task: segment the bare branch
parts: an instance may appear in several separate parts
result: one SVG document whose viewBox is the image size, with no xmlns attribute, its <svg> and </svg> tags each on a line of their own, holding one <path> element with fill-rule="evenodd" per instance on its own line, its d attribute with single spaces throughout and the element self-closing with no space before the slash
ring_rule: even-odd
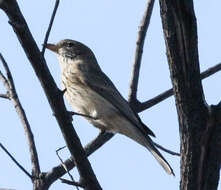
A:
<svg viewBox="0 0 221 190">
<path fill-rule="evenodd" d="M 132 106 L 137 100 L 137 91 L 139 76 L 141 62 L 143 50 L 144 42 L 147 30 L 149 26 L 150 20 L 152 14 L 153 6 L 155 1 L 153 0 L 148 0 L 146 10 L 143 17 L 138 34 L 138 39 L 137 37 L 135 56 L 133 67 L 131 80 L 129 92 L 129 101 Z"/>
<path fill-rule="evenodd" d="M 154 142 L 153 143 L 156 147 L 169 154 L 177 156 L 180 156 L 180 153 L 174 152 L 165 148 L 162 146 Z"/>
<path fill-rule="evenodd" d="M 30 174 L 29 173 L 24 167 L 20 164 L 19 163 L 9 152 L 3 145 L 4 144 L 0 143 L 0 146 L 4 151 L 12 160 L 27 176 L 31 179 L 33 179 L 32 175 Z"/>
<path fill-rule="evenodd" d="M 134 108 L 135 111 L 140 112 L 141 112 L 157 104 L 173 95 L 173 90 L 172 88 L 168 90 L 149 100 L 145 102 L 138 104 Z M 211 67 L 205 71 L 201 73 L 200 77 L 202 78 L 200 79 L 204 79 L 212 75 L 221 70 L 221 63 L 220 63 L 216 65 L 212 67 Z"/>
<path fill-rule="evenodd" d="M 9 84 L 7 79 L 0 70 L 0 80 L 1 80 L 3 84 L 6 88 L 6 90 L 8 86 L 9 88 Z M 1 58 L 1 53 L 0 55 L 0 60 Z"/>
<path fill-rule="evenodd" d="M 59 151 L 65 148 L 67 146 L 63 146 L 65 147 L 59 148 L 60 149 L 56 150 L 56 153 L 63 167 L 69 176 L 71 180 L 72 183 L 76 183 L 73 177 L 70 173 L 62 159 L 59 154 Z M 79 186 L 76 186 L 77 190 L 79 190 L 78 187 Z"/>
<path fill-rule="evenodd" d="M 0 98 L 9 99 L 9 98 L 8 94 L 0 94 Z"/>
<path fill-rule="evenodd" d="M 84 188 L 84 186 L 78 182 L 72 181 L 66 179 L 60 178 L 61 182 L 66 184 L 76 186 L 78 190 L 78 187 Z"/>
<path fill-rule="evenodd" d="M 160 0 L 160 8 L 165 41 L 166 45 L 168 62 L 171 75 L 179 123 L 181 152 L 181 177 L 180 190 L 193 189 L 199 190 L 204 189 L 217 189 L 220 175 L 220 168 L 221 158 L 220 149 L 221 141 L 219 140 L 221 135 L 220 125 L 217 125 L 214 115 L 214 110 L 206 104 L 201 80 L 203 76 L 200 73 L 199 64 L 198 47 L 197 24 L 193 2 L 192 0 L 186 1 L 174 1 Z"/>
<path fill-rule="evenodd" d="M 54 8 L 50 21 L 47 31 L 45 37 L 41 53 L 42 53 L 42 55 L 43 57 L 45 52 L 47 41 L 48 43 L 48 40 L 50 33 L 54 20 L 56 14 L 60 1 L 61 0 L 56 0 Z"/>
<path fill-rule="evenodd" d="M 65 107 L 63 97 L 50 73 L 45 60 L 40 51 L 35 41 L 21 12 L 18 5 L 16 0 L 2 0 L 0 3 L 0 8 L 6 13 L 9 18 L 12 25 L 13 29 L 17 36 L 39 80 L 44 90 L 56 118 L 65 141 L 70 152 L 73 157 L 77 167 L 80 175 L 85 185 L 85 189 L 89 190 L 102 189 L 87 158 L 82 146 L 80 140 L 75 131 L 68 113 Z"/>
<path fill-rule="evenodd" d="M 212 67 L 211 67 L 205 71 L 201 73 L 200 78 L 203 79 L 204 79 L 212 75 L 221 70 L 221 63 L 220 63 L 216 65 Z"/>
<path fill-rule="evenodd" d="M 16 91 L 12 75 L 9 68 L 7 63 L 1 53 L 0 55 L 0 59 L 2 62 L 6 72 L 7 78 L 8 78 L 6 83 L 5 81 L 5 88 L 6 88 L 8 92 L 8 96 L 14 105 L 15 108 L 21 121 L 24 128 L 25 134 L 27 138 L 30 153 L 32 165 L 32 174 L 35 176 L 39 176 L 40 172 L 40 169 L 38 157 L 33 134 L 25 112 L 21 104 Z M 1 72 L 0 74 L 1 76 Z"/>
</svg>

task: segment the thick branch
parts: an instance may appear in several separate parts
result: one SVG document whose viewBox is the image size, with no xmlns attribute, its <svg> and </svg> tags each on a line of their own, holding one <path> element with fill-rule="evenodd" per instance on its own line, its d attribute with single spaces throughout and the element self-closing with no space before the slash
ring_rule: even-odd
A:
<svg viewBox="0 0 221 190">
<path fill-rule="evenodd" d="M 214 157 L 210 157 L 211 151 L 211 147 L 214 145 L 213 140 L 214 137 L 212 132 L 216 125 L 214 118 L 214 114 L 209 112 L 208 108 L 205 102 L 201 81 L 199 66 L 198 51 L 197 26 L 192 0 L 182 1 L 171 0 L 173 1 L 160 0 L 161 15 L 167 51 L 168 60 L 176 103 L 177 111 L 179 120 L 181 144 L 181 181 L 180 190 L 203 190 L 209 182 L 211 188 L 205 188 L 208 189 L 217 189 L 217 179 L 219 178 L 213 176 L 219 176 L 220 160 L 218 160 Z M 208 167 L 210 163 L 218 163 L 217 161 L 219 161 L 219 167 Z M 208 176 L 208 173 L 213 174 Z M 219 132 L 218 136 L 221 136 Z"/>
<path fill-rule="evenodd" d="M 33 134 L 29 123 L 24 110 L 17 95 L 12 75 L 6 62 L 2 55 L 0 53 L 0 58 L 2 62 L 6 72 L 7 78 L 7 82 L 2 81 L 5 85 L 6 90 L 7 88 L 8 93 L 8 97 L 12 102 L 13 103 L 16 110 L 24 128 L 25 134 L 27 138 L 30 153 L 32 165 L 32 175 L 38 177 L 40 173 L 40 169 L 38 157 Z"/>
<path fill-rule="evenodd" d="M 78 169 L 80 175 L 87 190 L 92 189 L 101 189 L 99 184 L 88 160 L 78 137 L 73 127 L 71 120 L 67 111 L 64 104 L 63 98 L 52 77 L 46 64 L 46 62 L 41 53 L 35 42 L 24 18 L 19 8 L 16 0 L 2 0 L 0 3 L 0 8 L 6 13 L 21 44 L 41 84 L 44 90 L 59 125 L 67 145 L 69 150 L 73 156 Z"/>
<path fill-rule="evenodd" d="M 147 7 L 140 25 L 140 30 L 139 28 L 138 36 L 136 44 L 137 46 L 136 45 L 135 57 L 133 66 L 132 75 L 129 92 L 129 101 L 131 106 L 133 106 L 133 104 L 136 104 L 137 100 L 137 91 L 138 83 L 140 68 L 142 57 L 144 42 L 147 30 L 149 26 L 150 20 L 152 14 L 153 6 L 155 1 L 153 0 L 148 0 Z"/>
</svg>

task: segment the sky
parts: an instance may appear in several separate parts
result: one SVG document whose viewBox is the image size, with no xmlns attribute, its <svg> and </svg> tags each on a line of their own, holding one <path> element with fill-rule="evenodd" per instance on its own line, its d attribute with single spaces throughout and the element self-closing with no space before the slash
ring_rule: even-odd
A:
<svg viewBox="0 0 221 190">
<path fill-rule="evenodd" d="M 55 43 L 63 39 L 70 38 L 86 44 L 92 49 L 103 71 L 108 75 L 125 98 L 127 98 L 137 36 L 138 28 L 146 6 L 146 1 L 107 0 L 77 1 L 61 1 L 49 39 L 50 43 Z M 174 169 L 175 177 L 167 175 L 149 152 L 144 148 L 123 135 L 117 135 L 88 158 L 103 189 L 108 190 L 118 189 L 133 190 L 153 189 L 157 190 L 164 189 L 176 190 L 179 188 L 180 176 L 179 172 L 180 164 L 179 157 L 174 156 L 161 152 Z M 0 51 L 7 61 L 11 70 L 20 100 L 25 110 L 34 135 L 42 171 L 47 171 L 60 163 L 54 151 L 65 145 L 58 125 L 53 115 L 41 86 L 12 29 L 5 14 L 0 10 L 1 33 L 0 38 Z M 145 43 L 140 75 L 138 91 L 138 100 L 145 101 L 172 87 L 171 83 L 160 16 L 159 3 L 156 0 Z M 217 23 L 221 17 L 220 8 L 221 4 L 220 0 L 211 0 L 210 2 L 204 1 L 195 1 L 195 10 L 198 26 L 198 33 L 200 68 L 203 71 L 221 62 L 220 46 L 221 42 L 221 26 Z M 179 152 L 180 145 L 178 123 L 174 97 L 170 98 L 139 114 L 143 122 L 155 132 L 156 136 L 154 141 L 173 151 Z M 0 113 L 1 125 L 0 141 L 19 162 L 24 167 L 31 172 L 31 163 L 27 143 L 21 123 L 11 102 L 0 98 Z M 41 0 L 37 1 L 17 1 L 37 44 L 41 48 L 54 5 L 54 1 Z M 10 188 L 18 190 L 31 189 L 32 184 L 28 177 L 14 164 L 4 152 L 0 149 L 0 188 Z M 203 86 L 206 100 L 209 105 L 219 103 L 221 96 L 221 73 L 218 73 L 203 81 Z M 84 146 L 95 138 L 99 131 L 82 118 L 75 115 L 73 124 Z M 46 61 L 52 75 L 60 88 L 60 71 L 57 59 L 53 53 L 46 51 L 45 56 Z M 74 188 L 58 181 L 51 186 L 51 190 L 63 189 L 68 190 Z M 64 160 L 70 156 L 66 148 L 60 154 Z M 75 180 L 79 179 L 75 168 L 72 172 Z M 6 91 L 0 82 L 0 94 Z M 67 109 L 71 109 L 67 103 Z M 2 64 L 0 70 L 3 71 Z"/>
</svg>

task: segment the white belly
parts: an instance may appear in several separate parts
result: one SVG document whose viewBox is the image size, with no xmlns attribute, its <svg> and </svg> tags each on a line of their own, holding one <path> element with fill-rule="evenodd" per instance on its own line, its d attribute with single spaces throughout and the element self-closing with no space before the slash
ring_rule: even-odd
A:
<svg viewBox="0 0 221 190">
<path fill-rule="evenodd" d="M 82 88 L 77 86 L 72 87 L 74 88 L 67 88 L 66 93 L 65 91 L 65 96 L 69 103 L 71 105 L 75 112 L 84 114 L 92 117 L 97 119 L 92 119 L 85 117 L 91 123 L 97 127 L 102 129 L 109 130 L 113 132 L 116 131 L 114 125 L 112 125 L 116 122 L 112 121 L 118 118 L 116 117 L 119 117 L 119 113 L 117 109 L 111 104 L 101 96 L 95 92 L 89 89 Z"/>
</svg>

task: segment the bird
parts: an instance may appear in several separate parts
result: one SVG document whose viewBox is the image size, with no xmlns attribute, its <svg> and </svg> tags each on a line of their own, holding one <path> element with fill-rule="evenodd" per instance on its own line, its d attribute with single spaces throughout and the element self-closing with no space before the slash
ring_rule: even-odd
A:
<svg viewBox="0 0 221 190">
<path fill-rule="evenodd" d="M 46 48 L 56 53 L 61 71 L 61 77 L 62 85 L 65 90 L 64 95 L 70 105 L 75 112 L 84 115 L 87 120 L 93 125 L 102 131 L 105 131 L 113 133 L 119 133 L 126 136 L 135 141 L 149 150 L 155 158 L 168 174 L 174 175 L 173 169 L 155 146 L 150 136 L 155 137 L 155 135 L 141 120 L 138 114 L 134 112 L 127 101 L 123 97 L 109 78 L 101 69 L 94 54 L 91 49 L 82 43 L 71 39 L 64 39 L 55 44 L 49 43 L 45 44 Z"/>
</svg>

